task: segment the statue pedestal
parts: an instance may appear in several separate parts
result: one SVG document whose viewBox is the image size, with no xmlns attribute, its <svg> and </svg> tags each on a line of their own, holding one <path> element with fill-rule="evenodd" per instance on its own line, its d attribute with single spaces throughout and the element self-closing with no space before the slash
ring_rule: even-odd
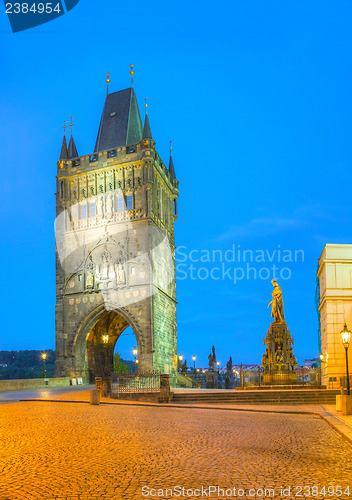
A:
<svg viewBox="0 0 352 500">
<path fill-rule="evenodd" d="M 218 387 L 218 376 L 217 372 L 211 371 L 209 370 L 206 375 L 206 388 L 209 389 L 217 389 Z"/>
<path fill-rule="evenodd" d="M 295 366 L 297 366 L 297 362 L 293 352 L 292 345 L 293 341 L 285 321 L 274 321 L 270 326 L 265 339 L 264 343 L 267 347 L 262 360 L 262 366 L 264 370 L 263 379 L 263 385 L 292 385 L 297 383 L 297 374 L 294 370 Z"/>
</svg>

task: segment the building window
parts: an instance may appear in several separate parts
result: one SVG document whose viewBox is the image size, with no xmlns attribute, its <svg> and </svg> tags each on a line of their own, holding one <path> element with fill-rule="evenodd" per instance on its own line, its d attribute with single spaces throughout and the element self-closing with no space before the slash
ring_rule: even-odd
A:
<svg viewBox="0 0 352 500">
<path fill-rule="evenodd" d="M 90 162 L 94 162 L 98 161 L 98 155 L 96 154 L 94 154 L 90 156 L 89 159 Z"/>
<path fill-rule="evenodd" d="M 119 197 L 117 201 L 117 210 L 118 212 L 122 212 L 124 209 L 124 199 L 121 197 Z"/>
<path fill-rule="evenodd" d="M 82 274 L 79 274 L 78 277 L 78 281 L 81 282 L 82 280 Z"/>
<path fill-rule="evenodd" d="M 117 151 L 115 150 L 117 149 L 108 151 L 107 156 L 108 158 L 112 158 L 117 156 Z"/>
<path fill-rule="evenodd" d="M 64 181 L 61 181 L 60 188 L 61 199 L 62 198 L 64 198 Z"/>
<path fill-rule="evenodd" d="M 177 202 L 175 198 L 174 201 L 174 214 L 177 215 Z"/>
<path fill-rule="evenodd" d="M 127 210 L 132 210 L 133 208 L 133 197 L 134 196 L 130 195 L 128 196 L 127 197 Z"/>
<path fill-rule="evenodd" d="M 72 161 L 72 167 L 75 167 L 80 166 L 80 159 L 75 159 L 77 160 Z"/>
<path fill-rule="evenodd" d="M 87 217 L 87 205 L 82 205 L 81 208 L 81 219 L 86 219 Z"/>
<path fill-rule="evenodd" d="M 90 206 L 90 217 L 95 217 L 96 215 L 96 205 L 95 203 L 91 203 Z"/>
<path fill-rule="evenodd" d="M 135 267 L 131 267 L 131 275 L 135 275 Z"/>
<path fill-rule="evenodd" d="M 134 146 L 129 146 L 131 147 L 126 147 L 126 154 L 128 154 L 135 153 L 136 151 L 136 147 Z"/>
</svg>

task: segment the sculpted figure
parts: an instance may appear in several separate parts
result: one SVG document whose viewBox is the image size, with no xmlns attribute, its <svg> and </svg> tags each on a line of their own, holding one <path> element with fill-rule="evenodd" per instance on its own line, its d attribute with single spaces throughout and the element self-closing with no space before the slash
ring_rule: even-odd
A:
<svg viewBox="0 0 352 500">
<path fill-rule="evenodd" d="M 274 289 L 272 293 L 272 300 L 268 305 L 268 307 L 272 306 L 271 318 L 272 317 L 273 317 L 275 322 L 283 322 L 285 321 L 284 314 L 284 306 L 282 294 L 282 290 L 275 279 L 271 281 L 272 285 L 273 283 Z"/>
</svg>

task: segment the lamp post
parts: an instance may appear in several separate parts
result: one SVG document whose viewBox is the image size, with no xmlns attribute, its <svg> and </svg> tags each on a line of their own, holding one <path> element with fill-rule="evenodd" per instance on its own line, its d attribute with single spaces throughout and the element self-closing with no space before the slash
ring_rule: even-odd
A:
<svg viewBox="0 0 352 500">
<path fill-rule="evenodd" d="M 42 353 L 41 357 L 42 357 L 44 367 L 44 371 L 43 378 L 45 378 L 46 374 L 46 369 L 45 364 L 47 356 L 47 354 L 46 353 Z"/>
<path fill-rule="evenodd" d="M 133 351 L 134 359 L 135 363 L 137 363 L 137 361 L 138 349 L 135 347 L 134 346 L 132 353 Z"/>
<path fill-rule="evenodd" d="M 196 356 L 194 355 L 193 354 L 192 358 L 194 365 L 194 372 L 196 372 L 196 365 L 195 367 Z"/>
<path fill-rule="evenodd" d="M 346 361 L 346 365 L 347 385 L 347 394 L 349 397 L 350 393 L 350 384 L 349 377 L 348 356 L 348 350 L 350 342 L 351 336 L 351 331 L 348 330 L 346 323 L 345 324 L 343 330 L 340 332 L 341 334 L 342 341 L 345 349 Z"/>
<path fill-rule="evenodd" d="M 218 375 L 219 373 L 220 365 L 220 361 L 217 361 L 218 371 Z"/>
<path fill-rule="evenodd" d="M 102 396 L 106 397 L 110 395 L 111 391 L 111 377 L 108 360 L 109 335 L 107 334 L 106 334 L 102 336 L 102 340 L 104 348 L 105 354 L 105 361 L 104 376 L 102 382 Z"/>
</svg>

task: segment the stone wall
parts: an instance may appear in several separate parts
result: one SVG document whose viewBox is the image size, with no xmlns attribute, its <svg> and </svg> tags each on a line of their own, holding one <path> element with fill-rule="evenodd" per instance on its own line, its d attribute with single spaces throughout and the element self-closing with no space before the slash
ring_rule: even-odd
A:
<svg viewBox="0 0 352 500">
<path fill-rule="evenodd" d="M 70 377 L 62 377 L 60 378 L 36 379 L 26 379 L 4 380 L 0 380 L 0 391 L 10 391 L 26 389 L 30 389 L 48 387 L 59 387 L 70 386 Z"/>
</svg>

